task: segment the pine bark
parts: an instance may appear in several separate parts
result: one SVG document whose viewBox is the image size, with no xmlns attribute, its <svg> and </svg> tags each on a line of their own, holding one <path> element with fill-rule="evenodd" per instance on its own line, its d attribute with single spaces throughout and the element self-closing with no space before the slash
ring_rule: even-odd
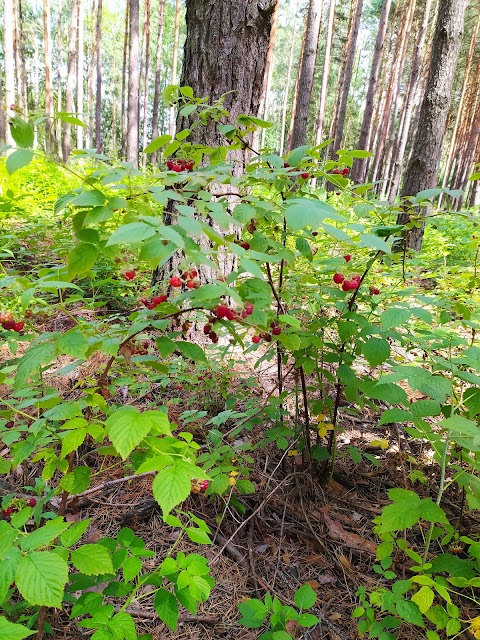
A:
<svg viewBox="0 0 480 640">
<path fill-rule="evenodd" d="M 62 70 L 63 65 L 62 62 L 62 0 L 58 0 L 57 14 L 57 35 L 56 39 L 57 59 L 57 74 L 56 78 L 57 82 L 57 112 L 61 112 L 63 106 L 62 99 L 63 101 Z M 59 118 L 56 123 L 56 131 L 57 153 L 59 158 L 63 158 L 62 137 L 62 122 Z"/>
<path fill-rule="evenodd" d="M 130 4 L 128 0 L 127 1 L 126 5 L 125 18 L 124 43 L 123 52 L 122 72 L 121 91 L 121 144 L 120 155 L 121 159 L 126 157 L 126 139 L 127 125 L 126 102 L 126 80 L 128 53 L 129 31 L 129 14 Z M 163 4 L 164 4 L 165 0 L 160 0 Z"/>
<path fill-rule="evenodd" d="M 23 112 L 24 104 L 21 88 L 21 67 L 19 49 L 18 23 L 17 0 L 14 0 L 12 5 L 13 11 L 12 22 L 13 20 L 13 51 L 15 67 L 16 97 L 16 106 Z"/>
<path fill-rule="evenodd" d="M 159 110 L 160 88 L 162 65 L 162 52 L 164 23 L 164 18 L 165 0 L 159 0 L 158 19 L 156 56 L 155 65 L 154 88 L 152 123 L 152 140 L 159 136 L 159 131 L 158 124 L 159 122 Z M 157 153 L 155 152 L 152 156 L 152 162 L 155 166 L 157 162 Z"/>
<path fill-rule="evenodd" d="M 318 47 L 319 33 L 321 21 L 323 5 L 323 0 L 310 0 L 306 20 L 300 71 L 297 88 L 297 93 L 293 118 L 292 133 L 289 142 L 289 149 L 296 148 L 306 143 L 308 114 L 309 113 L 315 68 L 315 64 Z"/>
<path fill-rule="evenodd" d="M 77 26 L 78 34 L 77 57 L 77 110 L 78 116 L 83 122 L 84 114 L 84 66 L 85 62 L 84 49 L 84 0 L 77 0 L 78 18 Z M 77 138 L 77 149 L 83 149 L 84 143 L 84 127 L 78 126 L 76 130 Z"/>
<path fill-rule="evenodd" d="M 150 0 L 145 0 L 145 17 L 144 32 L 145 54 L 144 84 L 143 93 L 143 133 L 142 150 L 147 146 L 148 126 L 148 117 L 147 119 L 148 111 L 149 77 L 150 57 Z M 147 157 L 145 153 L 143 153 L 142 162 L 143 167 L 145 167 Z"/>
<path fill-rule="evenodd" d="M 51 50 L 50 23 L 50 7 L 49 0 L 43 0 L 43 18 L 44 40 L 44 55 L 45 77 L 45 114 L 46 112 L 45 129 L 46 133 L 45 138 L 45 149 L 47 154 L 51 154 L 54 148 L 53 121 L 54 114 L 53 109 L 52 71 Z"/>
<path fill-rule="evenodd" d="M 89 53 L 88 68 L 87 105 L 88 123 L 85 135 L 85 142 L 86 148 L 93 148 L 94 118 L 94 106 L 95 70 L 95 22 L 93 18 L 95 13 L 96 0 L 92 0 L 92 4 L 91 13 L 92 17 L 91 34 L 91 47 Z"/>
<path fill-rule="evenodd" d="M 328 20 L 327 29 L 325 49 L 325 55 L 323 67 L 321 92 L 319 104 L 317 112 L 316 123 L 315 144 L 318 145 L 323 141 L 323 132 L 325 120 L 326 102 L 327 102 L 329 78 L 331 66 L 331 56 L 336 0 L 330 0 L 329 16 Z"/>
<path fill-rule="evenodd" d="M 432 46 L 432 53 L 426 89 L 420 111 L 420 125 L 417 129 L 401 195 L 404 197 L 416 195 L 419 191 L 434 187 L 437 182 L 438 172 L 454 78 L 463 31 L 466 5 L 466 0 L 440 0 L 435 31 Z M 424 231 L 424 220 L 420 219 L 417 227 L 405 231 L 401 242 L 396 247 L 417 250 L 421 249 Z M 411 219 L 411 212 L 407 207 L 398 215 L 398 224 L 408 224 Z"/>
<path fill-rule="evenodd" d="M 130 5 L 129 18 L 129 72 L 128 95 L 127 125 L 126 154 L 127 160 L 132 163 L 138 169 L 139 129 L 139 113 L 138 109 L 139 97 L 139 0 L 129 0 Z"/>
<path fill-rule="evenodd" d="M 67 76 L 65 98 L 65 111 L 70 114 L 74 111 L 74 90 L 76 70 L 75 66 L 76 50 L 77 24 L 77 13 L 78 9 L 76 0 L 71 0 L 71 13 L 68 40 L 67 69 Z M 63 159 L 66 163 L 71 151 L 71 133 L 72 127 L 70 123 L 65 123 L 63 142 Z"/>
<path fill-rule="evenodd" d="M 15 102 L 15 66 L 13 42 L 14 38 L 13 9 L 13 0 L 4 0 L 3 6 L 4 8 L 4 54 L 5 76 L 6 129 L 5 131 L 6 143 L 10 145 L 14 144 L 9 124 L 9 119 L 15 115 L 11 107 Z"/>
<path fill-rule="evenodd" d="M 290 48 L 286 82 L 282 108 L 281 128 L 279 150 L 280 155 L 283 155 L 285 142 L 286 122 L 289 98 L 292 73 L 295 44 L 295 40 L 296 30 L 294 25 L 291 44 Z"/>
<path fill-rule="evenodd" d="M 267 120 L 269 107 L 271 87 L 273 72 L 273 56 L 275 47 L 280 3 L 277 3 L 272 19 L 272 25 L 270 39 L 267 53 L 264 80 L 262 87 L 262 92 L 259 109 L 259 116 L 265 120 Z M 266 129 L 265 128 L 261 130 L 261 135 L 260 146 L 264 148 L 265 142 Z"/>
<path fill-rule="evenodd" d="M 24 20 L 23 15 L 22 0 L 18 0 L 18 44 L 20 64 L 20 86 L 19 91 L 22 95 L 23 109 L 25 115 L 28 115 L 29 108 L 28 101 L 28 87 L 26 70 L 25 41 L 23 27 Z"/>
<path fill-rule="evenodd" d="M 358 146 L 357 144 L 358 149 L 367 150 L 374 110 L 374 100 L 377 87 L 380 65 L 382 51 L 384 46 L 387 29 L 388 21 L 392 0 L 383 0 L 382 10 L 380 16 L 369 79 L 365 105 Z M 352 171 L 352 181 L 360 183 L 365 180 L 366 167 L 367 165 L 365 159 L 358 159 L 355 164 Z"/>
<path fill-rule="evenodd" d="M 177 85 L 178 59 L 179 36 L 180 32 L 180 0 L 176 0 L 175 10 L 174 31 L 174 37 L 172 57 L 172 66 L 171 85 Z M 175 133 L 175 108 L 171 107 L 169 111 L 169 134 L 173 137 Z"/>
<path fill-rule="evenodd" d="M 95 144 L 97 153 L 102 153 L 101 120 L 102 92 L 102 0 L 98 0 L 97 7 L 96 38 L 96 95 L 95 118 Z"/>
</svg>

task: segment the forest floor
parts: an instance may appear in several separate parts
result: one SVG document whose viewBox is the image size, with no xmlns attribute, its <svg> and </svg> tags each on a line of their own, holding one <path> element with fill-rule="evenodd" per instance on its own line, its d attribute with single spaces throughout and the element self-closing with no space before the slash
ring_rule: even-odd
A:
<svg viewBox="0 0 480 640">
<path fill-rule="evenodd" d="M 293 593 L 307 581 L 317 593 L 317 605 L 310 611 L 321 619 L 321 624 L 302 632 L 290 629 L 294 637 L 315 640 L 356 640 L 359 636 L 351 613 L 357 605 L 356 590 L 361 586 L 371 588 L 381 585 L 383 579 L 374 571 L 376 545 L 379 541 L 373 532 L 373 520 L 389 502 L 386 491 L 393 487 L 413 488 L 407 475 L 414 469 L 422 471 L 427 479 L 423 485 L 416 481 L 414 488 L 423 497 L 434 496 L 438 481 L 438 471 L 425 442 L 408 440 L 398 425 L 376 426 L 383 406 L 376 412 L 368 408 L 355 415 L 345 402 L 341 409 L 338 459 L 333 480 L 323 484 L 304 466 L 300 455 L 288 457 L 272 445 L 258 450 L 251 477 L 256 493 L 239 498 L 247 509 L 244 515 L 235 512 L 224 498 L 193 494 L 181 507 L 204 519 L 211 528 L 214 544 L 201 547 L 184 539 L 177 548 L 188 553 L 197 552 L 207 555 L 216 584 L 208 601 L 200 606 L 198 616 L 181 613 L 177 631 L 173 632 L 160 622 L 148 597 L 139 600 L 136 607 L 127 610 L 136 618 L 138 633 L 151 633 L 154 639 L 185 640 L 255 639 L 259 630 L 249 630 L 239 624 L 238 602 L 254 597 L 262 599 L 267 591 L 286 604 L 293 603 Z M 120 466 L 112 473 L 108 459 L 89 456 L 96 491 L 68 503 L 67 518 L 74 520 L 92 518 L 91 524 L 83 542 L 94 542 L 103 536 L 115 536 L 124 525 L 132 528 L 157 555 L 150 560 L 152 568 L 163 560 L 176 537 L 176 532 L 163 523 L 151 491 L 152 475 L 121 482 L 124 472 Z M 276 362 L 264 362 L 256 371 L 245 360 L 231 381 L 235 388 L 256 376 L 259 407 L 275 387 Z M 55 640 L 71 640 L 90 637 L 91 632 L 77 627 L 64 610 L 48 620 L 53 626 Z M 453 522 L 461 520 L 462 533 L 480 529 L 479 523 L 462 514 L 461 496 L 452 489 L 447 490 L 442 505 Z M 71 384 L 54 374 L 64 363 L 58 362 L 48 376 L 63 397 L 71 397 Z M 424 630 L 406 624 L 397 631 L 401 640 L 425 639 Z M 410 533 L 409 548 L 422 550 L 423 532 L 418 529 Z M 257 426 L 245 436 L 254 444 L 271 424 Z M 181 402 L 173 408 L 176 413 L 192 408 L 191 400 L 176 390 Z M 98 372 L 100 364 L 95 357 L 83 367 L 82 376 Z M 368 456 L 355 463 L 347 452 L 347 447 L 355 447 Z M 399 558 L 392 568 L 400 578 L 405 577 L 406 568 Z M 22 486 L 22 477 L 13 475 L 8 479 L 12 489 Z M 216 406 L 223 401 L 217 397 L 204 397 L 205 405 Z M 158 391 L 162 403 L 168 402 L 163 389 Z M 384 449 L 374 443 L 380 439 L 388 441 Z M 57 317 L 55 330 L 66 329 Z M 433 544 L 432 553 L 440 552 Z M 202 435 L 195 435 L 202 444 Z M 117 475 L 119 482 L 112 484 Z"/>
</svg>

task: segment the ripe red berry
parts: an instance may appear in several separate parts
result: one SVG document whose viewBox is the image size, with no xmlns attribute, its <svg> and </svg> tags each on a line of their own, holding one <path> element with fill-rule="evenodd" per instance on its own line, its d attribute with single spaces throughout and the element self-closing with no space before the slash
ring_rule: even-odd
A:
<svg viewBox="0 0 480 640">
<path fill-rule="evenodd" d="M 284 168 L 289 168 L 290 166 L 291 165 L 287 162 L 284 162 Z"/>
<path fill-rule="evenodd" d="M 259 335 L 256 335 L 252 337 L 252 341 L 255 345 L 256 344 L 260 343 L 261 339 Z"/>
<path fill-rule="evenodd" d="M 181 287 L 182 285 L 182 283 L 179 277 L 175 276 L 170 279 L 170 285 L 173 287 Z"/>
<path fill-rule="evenodd" d="M 337 284 L 341 284 L 345 279 L 345 278 L 346 277 L 339 273 L 335 273 L 333 277 L 333 281 Z"/>
<path fill-rule="evenodd" d="M 207 480 L 204 480 L 199 482 L 198 487 L 200 491 L 200 492 L 204 492 L 208 489 L 209 483 Z"/>
<path fill-rule="evenodd" d="M 351 259 L 352 256 L 349 254 L 347 254 L 343 256 L 346 262 L 348 263 Z"/>
<path fill-rule="evenodd" d="M 375 287 L 371 286 L 369 289 L 370 294 L 373 295 L 379 295 L 381 290 Z"/>
<path fill-rule="evenodd" d="M 192 280 L 188 280 L 186 284 L 187 288 L 191 289 L 195 288 L 195 282 Z"/>
<path fill-rule="evenodd" d="M 250 249 L 250 244 L 247 242 L 244 242 L 240 243 L 240 245 L 243 249 L 248 250 Z"/>
<path fill-rule="evenodd" d="M 244 304 L 244 309 L 248 316 L 252 314 L 254 310 L 254 306 L 252 303 L 248 302 Z"/>
<path fill-rule="evenodd" d="M 133 270 L 131 270 L 124 273 L 124 277 L 125 279 L 130 281 L 134 279 L 136 274 L 137 273 Z"/>
<path fill-rule="evenodd" d="M 198 272 L 196 270 L 192 270 L 189 274 L 190 279 L 193 279 L 197 277 L 198 276 Z"/>
<path fill-rule="evenodd" d="M 8 428 L 13 428 L 14 426 L 14 421 L 10 420 L 11 421 L 6 422 L 5 427 Z"/>
<path fill-rule="evenodd" d="M 342 290 L 345 291 L 345 292 L 350 290 L 350 281 L 345 280 L 342 284 Z"/>
<path fill-rule="evenodd" d="M 6 330 L 10 330 L 14 329 L 15 323 L 15 321 L 13 320 L 6 320 L 1 323 L 2 327 Z"/>
<path fill-rule="evenodd" d="M 203 331 L 205 335 L 207 335 L 211 332 L 212 328 L 213 327 L 209 324 L 205 324 L 203 328 Z"/>
<path fill-rule="evenodd" d="M 6 508 L 8 509 L 2 509 L 2 514 L 4 517 L 8 517 L 9 516 L 13 513 L 13 508 L 11 507 Z"/>
<path fill-rule="evenodd" d="M 272 327 L 272 334 L 276 336 L 280 335 L 281 333 L 281 327 L 277 325 L 276 325 Z"/>
<path fill-rule="evenodd" d="M 210 340 L 214 343 L 217 343 L 218 341 L 218 335 L 213 331 L 212 330 L 209 334 L 209 336 Z"/>
<path fill-rule="evenodd" d="M 36 506 L 37 502 L 38 501 L 34 498 L 30 498 L 28 502 L 28 504 L 31 508 L 32 507 Z"/>
<path fill-rule="evenodd" d="M 157 305 L 152 301 L 153 302 L 148 302 L 147 305 L 146 305 L 149 310 L 154 310 Z"/>
<path fill-rule="evenodd" d="M 232 309 L 227 309 L 227 311 L 225 314 L 225 318 L 229 320 L 233 320 L 236 316 L 235 311 Z"/>
<path fill-rule="evenodd" d="M 144 297 L 140 298 L 140 301 L 143 305 L 147 307 L 149 303 L 148 299 Z"/>
<path fill-rule="evenodd" d="M 348 167 L 346 167 L 341 171 L 343 172 L 341 172 L 344 177 L 348 175 L 350 171 Z"/>
<path fill-rule="evenodd" d="M 245 319 L 246 318 L 248 317 L 248 314 L 244 309 L 241 313 L 241 318 Z"/>
<path fill-rule="evenodd" d="M 154 304 L 156 306 L 167 301 L 168 300 L 168 296 L 164 294 L 162 295 L 153 297 L 152 300 L 152 301 Z"/>
<path fill-rule="evenodd" d="M 306 180 L 307 179 L 311 176 L 310 175 L 308 172 L 304 172 L 300 174 L 300 177 Z"/>
<path fill-rule="evenodd" d="M 16 332 L 21 332 L 24 328 L 24 321 L 14 322 L 13 330 Z"/>
<path fill-rule="evenodd" d="M 216 307 L 215 312 L 218 318 L 222 318 L 226 317 L 228 312 L 229 312 L 229 308 L 225 305 L 224 304 L 220 304 Z"/>
<path fill-rule="evenodd" d="M 269 333 L 263 333 L 261 337 L 267 342 L 271 342 L 272 338 L 272 335 Z"/>
</svg>

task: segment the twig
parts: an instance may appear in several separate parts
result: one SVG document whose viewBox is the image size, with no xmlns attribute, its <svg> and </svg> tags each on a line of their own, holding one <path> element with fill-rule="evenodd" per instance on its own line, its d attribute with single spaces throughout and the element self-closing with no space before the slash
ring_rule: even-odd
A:
<svg viewBox="0 0 480 640">
<path fill-rule="evenodd" d="M 139 474 L 135 474 L 102 483 L 83 492 L 69 497 L 67 502 L 89 495 L 93 494 L 121 483 L 146 476 L 153 475 L 157 471 L 152 471 L 148 472 L 144 472 Z"/>
</svg>

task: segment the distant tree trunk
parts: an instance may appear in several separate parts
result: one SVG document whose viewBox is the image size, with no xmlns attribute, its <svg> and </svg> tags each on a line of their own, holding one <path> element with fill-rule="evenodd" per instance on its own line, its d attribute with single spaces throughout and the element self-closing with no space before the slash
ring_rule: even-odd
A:
<svg viewBox="0 0 480 640">
<path fill-rule="evenodd" d="M 163 41 L 164 19 L 165 0 L 159 0 L 158 19 L 157 41 L 155 67 L 154 88 L 152 123 L 152 140 L 158 137 L 159 131 L 159 108 L 160 88 L 162 64 L 162 47 Z M 152 164 L 157 165 L 157 151 L 152 156 Z"/>
<path fill-rule="evenodd" d="M 126 4 L 125 19 L 124 44 L 123 51 L 122 73 L 121 94 L 121 141 L 120 158 L 126 158 L 126 134 L 127 130 L 126 103 L 125 95 L 126 91 L 126 77 L 127 69 L 128 49 L 129 27 L 129 16 L 130 2 L 127 0 Z M 160 0 L 164 4 L 165 0 Z"/>
<path fill-rule="evenodd" d="M 40 66 L 39 59 L 39 43 L 37 34 L 35 33 L 33 37 L 33 63 L 34 67 L 33 74 L 33 110 L 36 111 L 39 109 L 39 70 Z M 34 127 L 34 137 L 33 148 L 36 149 L 38 145 L 38 127 Z"/>
<path fill-rule="evenodd" d="M 172 69 L 171 84 L 176 86 L 177 82 L 178 50 L 179 44 L 180 22 L 180 0 L 176 0 L 175 11 L 174 33 L 174 37 L 172 57 Z M 169 113 L 169 133 L 172 137 L 175 133 L 175 108 L 171 106 Z M 206 42 L 208 42 L 207 38 Z"/>
<path fill-rule="evenodd" d="M 19 91 L 22 95 L 23 107 L 24 114 L 28 116 L 28 90 L 26 69 L 25 42 L 23 28 L 23 21 L 24 23 L 22 4 L 22 0 L 18 0 L 18 43 L 20 63 L 21 67 L 20 76 L 20 86 Z"/>
<path fill-rule="evenodd" d="M 43 16 L 44 38 L 44 55 L 45 77 L 45 110 L 46 114 L 45 127 L 46 134 L 45 139 L 45 148 L 47 154 L 52 154 L 54 147 L 53 122 L 54 115 L 53 110 L 52 77 L 51 66 L 52 68 L 51 55 L 50 22 L 50 11 L 49 0 L 43 0 Z"/>
<path fill-rule="evenodd" d="M 272 19 L 272 26 L 266 61 L 264 81 L 262 87 L 262 93 L 260 101 L 259 116 L 267 121 L 268 113 L 272 78 L 273 74 L 273 55 L 275 46 L 280 2 L 276 6 Z M 261 129 L 260 146 L 264 148 L 265 144 L 266 129 Z M 255 135 L 258 139 L 258 130 Z M 253 144 L 254 148 L 258 146 L 257 144 Z"/>
<path fill-rule="evenodd" d="M 293 149 L 305 144 L 306 139 L 308 115 L 310 106 L 319 36 L 319 32 L 321 21 L 323 4 L 323 0 L 309 0 L 308 11 L 306 19 L 300 70 L 298 79 L 297 92 L 293 117 L 292 133 L 289 142 L 289 148 Z"/>
<path fill-rule="evenodd" d="M 352 78 L 355 52 L 360 23 L 361 15 L 363 7 L 363 0 L 357 0 L 352 27 L 351 34 L 346 44 L 347 52 L 344 75 L 340 84 L 339 103 L 336 112 L 336 117 L 334 131 L 334 140 L 332 152 L 336 152 L 341 146 L 342 142 L 346 111 L 349 91 Z"/>
<path fill-rule="evenodd" d="M 77 107 L 78 117 L 84 122 L 84 66 L 85 62 L 84 49 L 84 7 L 83 0 L 77 0 L 78 18 L 77 26 L 78 30 L 77 61 Z M 84 129 L 82 126 L 78 126 L 76 130 L 77 138 L 77 149 L 83 149 L 84 143 Z"/>
<path fill-rule="evenodd" d="M 126 155 L 128 160 L 138 169 L 139 129 L 139 114 L 138 110 L 139 84 L 139 0 L 130 0 L 129 25 L 129 73 L 128 98 Z"/>
<path fill-rule="evenodd" d="M 97 153 L 102 153 L 101 120 L 102 94 L 102 4 L 103 0 L 98 0 L 97 7 L 96 40 L 97 65 L 96 72 L 96 96 L 95 119 L 95 141 Z"/>
<path fill-rule="evenodd" d="M 5 126 L 5 110 L 0 108 L 0 144 L 5 144 L 6 142 L 5 133 L 6 135 Z M 4 104 L 3 81 L 2 76 L 2 72 L 0 69 L 0 104 Z"/>
<path fill-rule="evenodd" d="M 150 0 L 145 0 L 145 18 L 144 31 L 145 53 L 144 89 L 143 94 L 143 131 L 142 152 L 147 145 L 148 125 L 147 127 L 148 119 L 148 106 L 149 84 L 150 49 Z M 145 167 L 147 157 L 145 153 L 142 154 L 142 166 Z"/>
<path fill-rule="evenodd" d="M 13 49 L 15 68 L 15 78 L 17 93 L 16 91 L 17 98 L 16 103 L 17 107 L 23 111 L 24 105 L 23 97 L 21 88 L 22 84 L 21 77 L 21 67 L 19 49 L 18 23 L 17 0 L 13 0 L 12 9 L 13 7 L 13 14 L 12 18 L 13 24 Z"/>
<path fill-rule="evenodd" d="M 14 112 L 10 107 L 15 104 L 15 70 L 14 49 L 13 42 L 14 38 L 13 9 L 13 0 L 4 0 L 4 54 L 5 76 L 6 127 L 5 134 L 7 144 L 12 145 L 14 144 L 8 120 L 14 116 Z"/>
<path fill-rule="evenodd" d="M 285 142 L 286 119 L 288 107 L 290 88 L 293 64 L 293 60 L 295 45 L 295 40 L 296 30 L 294 25 L 288 63 L 287 74 L 282 109 L 281 128 L 279 150 L 280 155 L 283 155 Z"/>
<path fill-rule="evenodd" d="M 432 46 L 432 54 L 426 90 L 420 112 L 421 125 L 417 129 L 402 191 L 402 197 L 413 196 L 419 191 L 436 186 L 441 154 L 454 78 L 463 29 L 466 4 L 467 0 L 440 0 L 436 25 Z M 405 231 L 401 243 L 398 243 L 396 248 L 402 250 L 404 246 L 409 249 L 420 250 L 422 245 L 424 229 L 424 220 L 420 220 L 419 226 Z M 398 224 L 408 224 L 411 219 L 411 211 L 405 207 L 397 219 Z"/>
<path fill-rule="evenodd" d="M 58 0 L 57 31 L 56 43 L 57 53 L 57 113 L 62 111 L 62 66 L 62 0 Z M 62 139 L 62 122 L 59 118 L 56 123 L 56 133 L 57 151 L 59 158 L 63 158 Z"/>
<path fill-rule="evenodd" d="M 67 76 L 65 98 L 65 111 L 71 114 L 74 110 L 74 98 L 75 70 L 76 47 L 77 25 L 77 0 L 71 0 L 71 13 L 68 40 L 67 69 Z M 71 151 L 71 123 L 65 123 L 63 145 L 63 159 L 66 163 Z"/>
<path fill-rule="evenodd" d="M 480 25 L 480 7 L 477 19 L 472 34 L 464 73 L 460 98 L 456 111 L 456 116 L 448 151 L 447 158 L 445 164 L 444 175 L 442 183 L 443 188 L 447 186 L 452 167 L 455 147 L 457 142 L 457 133 L 460 127 L 460 123 L 464 121 L 464 109 L 470 77 Z M 478 80 L 478 75 L 480 68 L 480 59 L 473 77 Z"/>
<path fill-rule="evenodd" d="M 428 25 L 432 4 L 432 0 L 426 0 L 422 21 L 416 35 L 410 73 L 410 78 L 406 95 L 404 99 L 404 106 L 402 118 L 398 133 L 397 143 L 393 155 L 393 165 L 391 171 L 391 178 L 388 196 L 390 200 L 394 199 L 398 191 L 403 167 L 407 142 L 408 141 L 413 112 L 419 91 L 423 84 L 423 79 L 421 71 L 422 64 L 425 58 L 425 43 Z"/>
<path fill-rule="evenodd" d="M 382 10 L 380 16 L 373 56 L 363 117 L 360 135 L 358 145 L 358 149 L 367 149 L 374 109 L 374 99 L 377 86 L 381 56 L 385 40 L 390 9 L 392 0 L 383 0 Z M 359 183 L 364 182 L 366 169 L 366 163 L 365 159 L 360 159 L 356 161 L 352 171 L 352 181 Z"/>
<path fill-rule="evenodd" d="M 325 120 L 325 115 L 328 92 L 328 86 L 331 64 L 331 54 L 336 0 L 330 0 L 330 5 L 326 39 L 325 50 L 325 55 L 323 67 L 321 92 L 320 97 L 316 120 L 316 125 L 315 144 L 317 145 L 321 143 L 323 139 L 323 132 Z"/>
<path fill-rule="evenodd" d="M 87 148 L 93 148 L 94 115 L 94 109 L 93 105 L 94 101 L 95 73 L 95 46 L 94 23 L 92 19 L 91 49 L 89 53 L 88 76 L 88 87 L 87 104 L 88 120 L 85 143 Z M 92 1 L 92 18 L 95 10 L 95 0 Z"/>
</svg>

